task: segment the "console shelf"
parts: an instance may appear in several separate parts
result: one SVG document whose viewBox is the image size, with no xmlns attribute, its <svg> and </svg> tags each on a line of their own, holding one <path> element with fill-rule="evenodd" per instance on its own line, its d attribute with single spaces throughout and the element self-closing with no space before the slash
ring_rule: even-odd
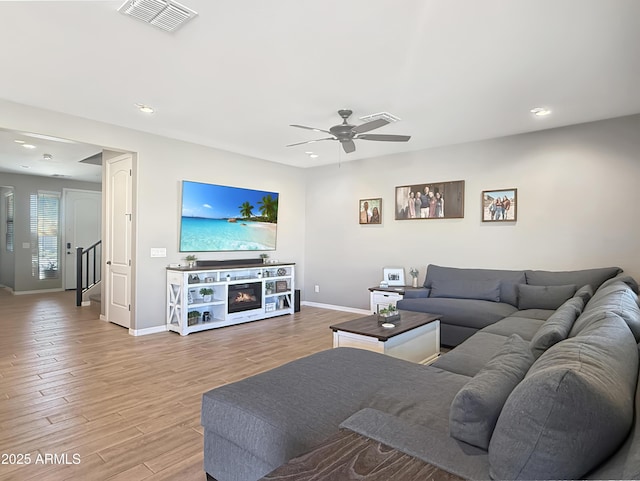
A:
<svg viewBox="0 0 640 481">
<path fill-rule="evenodd" d="M 294 313 L 295 264 L 291 263 L 245 265 L 234 267 L 167 267 L 167 302 L 166 321 L 167 329 L 185 335 L 190 333 L 264 319 Z M 211 298 L 204 299 L 201 289 L 212 289 Z"/>
</svg>

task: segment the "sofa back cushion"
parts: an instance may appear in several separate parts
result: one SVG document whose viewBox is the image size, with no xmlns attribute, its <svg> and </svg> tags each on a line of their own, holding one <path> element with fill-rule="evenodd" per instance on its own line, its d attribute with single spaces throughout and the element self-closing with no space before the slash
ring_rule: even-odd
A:
<svg viewBox="0 0 640 481">
<path fill-rule="evenodd" d="M 530 347 L 533 354 L 536 358 L 549 348 L 559 342 L 567 338 L 570 331 L 575 321 L 581 313 L 584 307 L 584 302 L 582 297 L 577 296 L 568 300 L 553 313 L 538 330 L 531 340 Z"/>
<path fill-rule="evenodd" d="M 633 402 L 638 369 L 638 353 L 636 343 L 625 322 L 615 314 L 602 313 L 597 321 L 591 324 L 577 336 L 558 343 L 547 350 L 533 365 L 525 377 L 508 398 L 497 422 L 489 447 L 490 470 L 492 479 L 579 479 L 613 453 L 624 440 L 633 421 Z"/>
<path fill-rule="evenodd" d="M 575 294 L 576 290 L 576 285 L 572 284 L 568 285 L 558 285 L 540 286 L 536 285 L 518 284 L 518 307 L 520 310 L 535 309 L 546 309 L 553 310 L 558 309 L 561 305 Z"/>
<path fill-rule="evenodd" d="M 571 271 L 553 271 L 531 270 L 525 271 L 526 279 L 526 283 L 532 285 L 542 285 L 546 286 L 553 285 L 563 285 L 574 284 L 578 286 L 591 285 L 596 291 L 603 282 L 619 274 L 622 270 L 617 267 L 607 267 L 605 268 L 599 268 Z"/>
<path fill-rule="evenodd" d="M 500 302 L 506 303 L 517 306 L 517 295 L 516 286 L 521 283 L 525 283 L 525 275 L 524 271 L 501 270 L 485 269 L 459 268 L 445 267 L 431 264 L 427 268 L 427 273 L 425 278 L 424 287 L 431 288 L 434 280 L 443 280 L 448 281 L 463 280 L 486 281 L 496 280 L 500 281 Z"/>
<path fill-rule="evenodd" d="M 487 450 L 496 422 L 505 402 L 517 384 L 522 380 L 534 361 L 528 343 L 515 333 L 507 339 L 503 345 L 486 364 L 458 393 L 451 404 L 449 422 L 449 429 L 451 437 L 483 449 Z"/>
<path fill-rule="evenodd" d="M 638 305 L 638 297 L 632 288 L 627 283 L 619 281 L 607 285 L 600 288 L 586 305 L 583 313 L 575 323 L 570 332 L 569 336 L 574 336 L 578 334 L 596 319 L 601 312 L 612 312 L 617 314 L 626 322 L 633 334 L 637 342 L 640 342 L 640 308 Z"/>
<path fill-rule="evenodd" d="M 500 301 L 500 280 L 471 280 L 467 279 L 453 280 L 445 280 L 437 279 L 432 282 L 430 297 L 439 298 L 447 298 L 470 299 L 484 300 L 496 302 Z"/>
</svg>

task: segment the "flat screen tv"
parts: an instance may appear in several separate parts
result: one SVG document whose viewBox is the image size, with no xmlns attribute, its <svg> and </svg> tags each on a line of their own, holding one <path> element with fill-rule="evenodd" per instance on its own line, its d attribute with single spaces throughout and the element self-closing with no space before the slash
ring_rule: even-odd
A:
<svg viewBox="0 0 640 481">
<path fill-rule="evenodd" d="M 243 251 L 253 251 L 274 250 L 276 246 L 276 239 L 279 193 L 188 181 L 182 181 L 180 252 Z"/>
</svg>

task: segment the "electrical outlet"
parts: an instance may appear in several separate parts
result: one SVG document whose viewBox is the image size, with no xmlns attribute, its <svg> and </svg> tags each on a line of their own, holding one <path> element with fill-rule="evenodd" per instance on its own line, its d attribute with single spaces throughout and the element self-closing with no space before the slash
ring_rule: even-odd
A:
<svg viewBox="0 0 640 481">
<path fill-rule="evenodd" d="M 320 291 L 320 287 L 319 285 L 315 285 L 314 287 L 314 291 L 315 293 L 319 293 Z"/>
</svg>

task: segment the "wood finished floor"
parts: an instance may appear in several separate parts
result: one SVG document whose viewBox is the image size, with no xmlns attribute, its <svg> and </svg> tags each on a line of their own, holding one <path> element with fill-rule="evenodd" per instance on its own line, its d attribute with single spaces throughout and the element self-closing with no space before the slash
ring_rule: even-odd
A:
<svg viewBox="0 0 640 481">
<path fill-rule="evenodd" d="M 130 336 L 125 328 L 99 320 L 93 309 L 75 307 L 72 292 L 14 296 L 0 289 L 0 456 L 0 480 L 116 480 L 120 481 L 155 480 L 203 481 L 203 431 L 200 425 L 201 395 L 211 388 L 238 380 L 332 346 L 330 324 L 360 317 L 356 314 L 305 307 L 295 315 L 197 333 L 184 337 L 169 332 L 139 337 Z M 9 455 L 30 455 L 30 465 L 1 464 L 12 461 Z M 46 454 L 58 457 L 42 465 Z"/>
</svg>

